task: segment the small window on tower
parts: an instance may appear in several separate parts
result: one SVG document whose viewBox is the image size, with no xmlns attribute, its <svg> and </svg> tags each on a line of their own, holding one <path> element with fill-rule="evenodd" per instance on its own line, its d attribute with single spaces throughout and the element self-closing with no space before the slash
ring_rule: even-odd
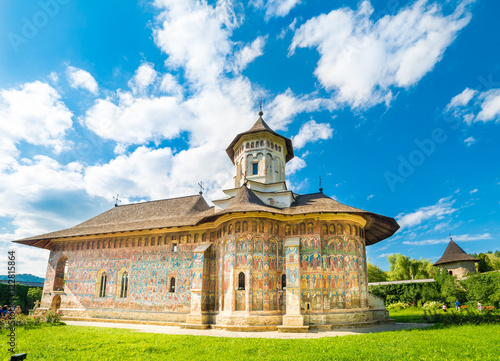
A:
<svg viewBox="0 0 500 361">
<path fill-rule="evenodd" d="M 255 175 L 259 174 L 258 173 L 258 163 L 253 163 L 252 166 L 252 170 L 253 170 L 252 174 Z"/>
</svg>

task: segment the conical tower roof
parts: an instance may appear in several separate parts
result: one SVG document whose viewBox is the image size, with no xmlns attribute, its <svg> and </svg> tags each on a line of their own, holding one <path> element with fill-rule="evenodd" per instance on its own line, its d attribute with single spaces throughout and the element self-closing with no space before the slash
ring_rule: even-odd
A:
<svg viewBox="0 0 500 361">
<path fill-rule="evenodd" d="M 434 265 L 435 266 L 448 263 L 462 261 L 471 261 L 478 262 L 478 260 L 472 256 L 468 254 L 461 248 L 451 239 L 443 255 Z"/>
<path fill-rule="evenodd" d="M 283 139 L 285 142 L 287 150 L 286 159 L 286 163 L 294 157 L 293 148 L 291 140 L 277 133 L 269 127 L 269 125 L 264 121 L 262 117 L 262 112 L 259 117 L 255 124 L 247 131 L 238 134 L 227 148 L 226 151 L 234 165 L 234 147 L 238 142 L 242 136 L 255 133 L 262 132 L 267 132 L 272 134 Z"/>
</svg>

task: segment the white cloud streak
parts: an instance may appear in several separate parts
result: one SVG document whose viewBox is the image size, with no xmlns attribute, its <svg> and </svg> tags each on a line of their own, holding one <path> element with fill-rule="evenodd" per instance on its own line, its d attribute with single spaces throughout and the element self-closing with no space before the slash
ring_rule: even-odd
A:
<svg viewBox="0 0 500 361">
<path fill-rule="evenodd" d="M 454 117 L 461 118 L 466 124 L 470 125 L 474 122 L 484 122 L 495 121 L 497 124 L 500 120 L 500 89 L 496 88 L 481 92 L 467 88 L 463 92 L 452 98 L 450 102 L 446 107 L 445 112 L 450 112 Z M 466 143 L 469 147 L 471 144 L 466 139 Z M 471 137 L 467 139 L 475 139 Z"/>
<path fill-rule="evenodd" d="M 406 228 L 409 228 L 420 225 L 423 221 L 437 220 L 442 219 L 444 216 L 449 215 L 457 211 L 458 210 L 452 207 L 455 201 L 451 200 L 450 201 L 451 197 L 447 197 L 439 200 L 435 205 L 423 207 L 420 208 L 414 212 L 406 214 L 402 213 L 396 216 L 396 219 L 402 230 Z"/>
<path fill-rule="evenodd" d="M 256 8 L 265 9 L 265 16 L 267 20 L 273 17 L 283 17 L 287 15 L 294 7 L 302 2 L 299 0 L 255 0 L 251 2 Z"/>
<path fill-rule="evenodd" d="M 489 240 L 493 238 L 490 233 L 481 234 L 473 235 L 468 234 L 453 236 L 453 240 L 463 242 L 474 241 Z M 423 246 L 441 244 L 446 244 L 450 241 L 449 238 L 444 238 L 442 239 L 431 239 L 419 241 L 403 241 L 403 244 L 410 245 Z"/>
</svg>

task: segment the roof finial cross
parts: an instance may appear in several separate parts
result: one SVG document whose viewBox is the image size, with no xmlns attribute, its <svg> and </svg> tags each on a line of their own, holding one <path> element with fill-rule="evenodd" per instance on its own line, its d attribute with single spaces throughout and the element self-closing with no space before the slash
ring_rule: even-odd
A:
<svg viewBox="0 0 500 361">
<path fill-rule="evenodd" d="M 262 98 L 261 96 L 259 103 L 260 107 L 259 115 L 261 118 L 263 114 L 262 107 L 262 102 L 263 104 L 262 99 Z"/>
<path fill-rule="evenodd" d="M 450 233 L 449 232 L 450 241 L 454 241 L 452 239 L 452 234 Z"/>
<path fill-rule="evenodd" d="M 201 180 L 198 184 L 198 185 L 200 188 L 199 194 L 202 195 L 204 190 L 204 188 L 202 184 L 202 182 Z"/>
<path fill-rule="evenodd" d="M 320 193 L 323 193 L 322 183 L 321 176 L 319 178 L 319 189 Z"/>
<path fill-rule="evenodd" d="M 118 207 L 118 203 L 119 203 L 123 202 L 119 199 L 119 194 L 117 194 L 115 198 L 114 196 L 113 198 L 115 201 L 115 205 L 113 206 Z"/>
</svg>

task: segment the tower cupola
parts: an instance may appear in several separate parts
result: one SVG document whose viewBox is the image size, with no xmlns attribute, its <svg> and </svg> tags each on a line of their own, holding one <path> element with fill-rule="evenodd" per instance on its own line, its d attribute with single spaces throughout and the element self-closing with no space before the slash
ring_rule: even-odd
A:
<svg viewBox="0 0 500 361">
<path fill-rule="evenodd" d="M 238 134 L 231 143 L 226 150 L 228 155 L 235 166 L 235 188 L 240 187 L 249 180 L 265 184 L 285 182 L 285 164 L 294 157 L 292 144 L 291 140 L 273 131 L 262 118 L 262 111 L 259 117 L 255 124 L 248 131 Z"/>
</svg>

